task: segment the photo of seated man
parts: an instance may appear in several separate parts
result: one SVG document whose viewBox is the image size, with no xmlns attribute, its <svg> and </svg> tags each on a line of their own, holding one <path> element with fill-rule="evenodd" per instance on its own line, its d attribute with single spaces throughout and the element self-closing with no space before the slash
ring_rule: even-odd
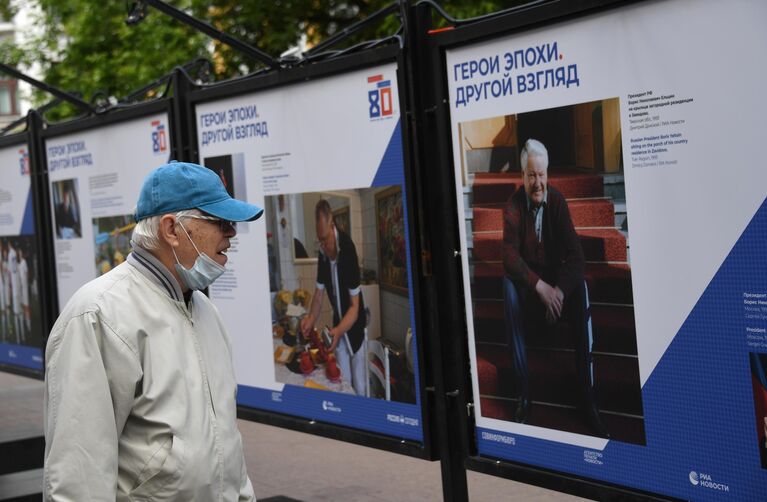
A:
<svg viewBox="0 0 767 502">
<path fill-rule="evenodd" d="M 542 143 L 534 139 L 527 139 L 520 153 L 523 183 L 509 199 L 503 211 L 503 287 L 505 332 L 511 356 L 515 385 L 519 400 L 513 419 L 521 424 L 528 421 L 530 409 L 528 366 L 525 339 L 543 336 L 559 322 L 567 322 L 575 339 L 575 363 L 579 393 L 579 407 L 583 412 L 583 417 L 595 436 L 610 437 L 599 414 L 594 383 L 591 348 L 592 344 L 587 293 L 584 277 L 585 259 L 579 238 L 575 230 L 566 200 L 558 190 L 547 183 L 548 151 Z"/>
<path fill-rule="evenodd" d="M 317 265 L 316 289 L 314 293 L 308 315 L 301 320 L 301 330 L 306 338 L 314 327 L 320 314 L 323 296 L 326 291 L 333 309 L 333 326 L 329 329 L 333 339 L 328 351 L 335 353 L 344 380 L 350 380 L 356 394 L 362 396 L 366 395 L 366 378 L 365 317 L 365 304 L 362 296 L 358 255 L 354 244 L 350 236 L 336 226 L 328 200 L 320 199 L 315 206 L 316 233 L 319 244 L 320 254 Z"/>
<path fill-rule="evenodd" d="M 73 239 L 82 237 L 82 232 L 80 218 L 80 212 L 77 195 L 77 179 L 71 179 L 53 183 L 53 192 L 56 230 L 56 234 L 59 239 Z"/>
</svg>

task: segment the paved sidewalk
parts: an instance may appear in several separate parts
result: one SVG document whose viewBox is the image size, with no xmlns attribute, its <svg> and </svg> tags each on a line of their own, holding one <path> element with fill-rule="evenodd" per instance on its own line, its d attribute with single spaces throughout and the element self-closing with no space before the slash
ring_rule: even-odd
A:
<svg viewBox="0 0 767 502">
<path fill-rule="evenodd" d="M 328 501 L 380 502 L 385 501 L 442 501 L 440 470 L 439 464 L 383 451 L 247 421 L 240 421 L 239 426 L 243 437 L 249 473 L 259 499 L 282 496 L 305 502 Z M 43 382 L 6 373 L 0 372 L 0 429 L 3 437 L 17 435 L 42 434 L 43 420 L 42 406 Z M 475 501 L 516 500 L 530 502 L 564 502 L 584 500 L 579 498 L 483 474 L 468 472 L 470 500 Z"/>
<path fill-rule="evenodd" d="M 5 442 L 27 437 L 43 434 L 43 397 L 44 391 L 43 382 L 35 379 L 18 376 L 0 371 L 0 422 L 0 442 Z"/>
<path fill-rule="evenodd" d="M 442 501 L 440 464 L 302 433 L 250 422 L 240 421 L 240 428 L 246 447 L 246 460 L 251 478 L 259 499 L 281 495 L 303 501 L 362 501 L 377 502 Z M 529 502 L 573 502 L 585 499 L 470 471 L 468 477 L 470 501 L 488 501 L 515 500 Z"/>
</svg>

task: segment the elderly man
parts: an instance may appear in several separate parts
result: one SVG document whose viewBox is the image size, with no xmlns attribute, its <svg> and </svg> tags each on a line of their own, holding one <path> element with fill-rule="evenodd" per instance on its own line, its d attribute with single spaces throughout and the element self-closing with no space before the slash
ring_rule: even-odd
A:
<svg viewBox="0 0 767 502">
<path fill-rule="evenodd" d="M 316 289 L 312 299 L 309 314 L 301 321 L 301 330 L 306 337 L 313 328 L 320 314 L 323 293 L 327 290 L 333 313 L 333 327 L 329 330 L 333 339 L 329 351 L 334 351 L 344 379 L 350 380 L 357 395 L 366 395 L 367 383 L 366 379 L 365 306 L 360 286 L 360 273 L 358 257 L 355 246 L 350 236 L 336 226 L 328 200 L 321 199 L 316 205 L 315 210 L 316 230 L 321 252 L 318 260 Z"/>
<path fill-rule="evenodd" d="M 145 178 L 136 209 L 132 251 L 125 262 L 84 286 L 67 302 L 49 337 L 46 353 L 44 500 L 246 501 L 255 499 L 245 466 L 241 439 L 236 423 L 235 382 L 230 341 L 215 307 L 201 291 L 224 272 L 230 240 L 236 233 L 234 221 L 253 221 L 263 213 L 260 207 L 230 198 L 216 173 L 200 165 L 172 162 L 153 171 Z"/>
<path fill-rule="evenodd" d="M 72 194 L 69 190 L 65 190 L 62 195 L 61 203 L 57 204 L 55 208 L 56 224 L 58 237 L 62 239 L 69 239 L 81 237 L 81 231 L 79 219 L 72 199 Z"/>
<path fill-rule="evenodd" d="M 601 420 L 596 404 L 591 361 L 591 346 L 586 289 L 584 279 L 585 260 L 578 236 L 575 231 L 566 201 L 562 194 L 547 183 L 548 154 L 544 144 L 529 138 L 521 152 L 523 184 L 511 197 L 504 210 L 503 259 L 505 273 L 504 288 L 506 335 L 511 351 L 512 363 L 519 399 L 514 420 L 524 424 L 528 418 L 530 402 L 525 337 L 540 336 L 551 326 L 561 321 L 566 321 L 575 340 L 575 354 L 581 405 L 585 408 L 590 426 L 598 436 L 608 437 L 607 430 Z"/>
</svg>

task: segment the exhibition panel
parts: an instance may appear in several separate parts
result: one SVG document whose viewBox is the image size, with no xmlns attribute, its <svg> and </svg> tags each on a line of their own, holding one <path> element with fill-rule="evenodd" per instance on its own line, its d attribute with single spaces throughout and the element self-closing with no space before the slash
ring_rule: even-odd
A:
<svg viewBox="0 0 767 502">
<path fill-rule="evenodd" d="M 173 72 L 172 97 L 44 127 L 38 113 L 29 132 L 0 140 L 0 366 L 43 372 L 43 349 L 50 320 L 79 287 L 123 262 L 129 253 L 135 203 L 145 174 L 172 159 L 197 162 L 217 173 L 230 195 L 264 207 L 263 218 L 239 224 L 227 250 L 227 270 L 207 291 L 231 336 L 239 416 L 442 462 L 444 499 L 465 498 L 465 467 L 591 497 L 706 500 L 763 500 L 767 482 L 767 172 L 760 164 L 766 105 L 763 98 L 766 3 L 752 0 L 723 3 L 712 0 L 582 0 L 578 2 L 541 2 L 472 20 L 447 19 L 456 26 L 431 31 L 434 2 L 401 3 L 402 30 L 376 48 L 281 60 L 281 67 L 210 85 L 194 81 L 182 68 Z"/>
<path fill-rule="evenodd" d="M 417 338 L 417 296 L 414 281 L 411 238 L 412 219 L 404 157 L 398 76 L 391 50 L 386 49 L 386 60 L 365 54 L 344 66 L 335 61 L 287 71 L 277 83 L 270 74 L 230 89 L 210 88 L 192 92 L 200 162 L 220 175 L 231 194 L 266 208 L 263 219 L 239 225 L 228 254 L 227 273 L 210 288 L 209 295 L 222 313 L 233 341 L 239 405 L 252 409 L 340 426 L 339 431 L 366 431 L 417 447 L 399 451 L 425 456 L 424 420 Z"/>
<path fill-rule="evenodd" d="M 37 236 L 37 225 L 35 220 L 28 134 L 19 134 L 2 139 L 0 146 L 0 231 L 0 365 L 40 372 L 43 368 L 43 355 L 42 350 L 46 327 L 43 326 L 40 258 Z"/>
<path fill-rule="evenodd" d="M 171 159 L 171 140 L 167 102 L 160 102 L 122 112 L 117 112 L 48 128 L 43 134 L 50 191 L 50 206 L 55 254 L 55 266 L 59 309 L 63 307 L 75 291 L 85 283 L 105 273 L 124 261 L 131 249 L 130 242 L 135 221 L 133 215 L 140 188 L 146 174 Z"/>
<path fill-rule="evenodd" d="M 458 236 L 479 456 L 509 461 L 673 497 L 707 501 L 729 496 L 739 500 L 762 500 L 767 487 L 766 406 L 767 298 L 767 239 L 766 172 L 761 165 L 761 139 L 767 107 L 761 97 L 765 70 L 757 63 L 767 44 L 761 21 L 767 14 L 767 5 L 756 1 L 732 2 L 670 0 L 613 4 L 618 6 L 557 16 L 553 6 L 547 19 L 525 12 L 528 25 L 502 25 L 501 18 L 433 37 L 432 44 L 441 53 L 448 105 Z"/>
</svg>

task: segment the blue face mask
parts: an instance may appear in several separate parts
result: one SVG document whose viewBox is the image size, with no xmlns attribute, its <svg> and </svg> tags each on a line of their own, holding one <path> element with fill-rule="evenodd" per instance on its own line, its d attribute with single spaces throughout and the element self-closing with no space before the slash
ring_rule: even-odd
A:
<svg viewBox="0 0 767 502">
<path fill-rule="evenodd" d="M 225 272 L 225 267 L 219 264 L 204 253 L 200 253 L 193 241 L 184 227 L 179 220 L 179 224 L 189 239 L 198 255 L 191 269 L 188 269 L 182 266 L 173 248 L 172 249 L 176 262 L 175 268 L 179 276 L 189 289 L 194 290 L 204 290 Z"/>
</svg>

